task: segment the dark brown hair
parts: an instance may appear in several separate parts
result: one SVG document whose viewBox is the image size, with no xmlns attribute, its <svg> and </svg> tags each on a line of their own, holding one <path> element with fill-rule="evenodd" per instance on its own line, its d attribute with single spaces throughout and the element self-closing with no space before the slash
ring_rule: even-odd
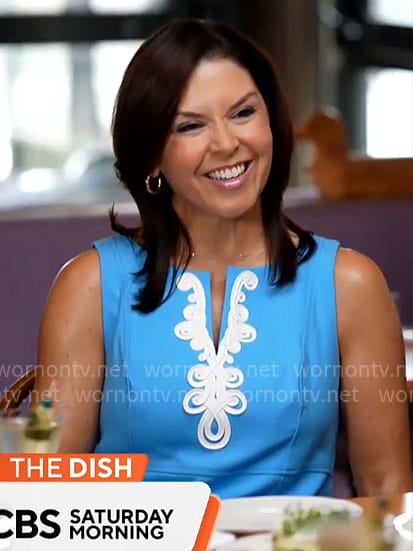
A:
<svg viewBox="0 0 413 551">
<path fill-rule="evenodd" d="M 146 313 L 155 310 L 173 291 L 177 270 L 175 272 L 169 292 L 165 294 L 166 283 L 172 257 L 177 259 L 178 266 L 185 268 L 189 260 L 191 247 L 189 235 L 172 206 L 172 190 L 164 179 L 160 194 L 152 195 L 146 191 L 145 179 L 159 163 L 183 92 L 194 70 L 203 59 L 230 58 L 248 71 L 264 99 L 268 111 L 274 146 L 272 164 L 268 180 L 261 197 L 262 217 L 270 263 L 269 277 L 271 284 L 280 286 L 295 280 L 298 265 L 312 256 L 316 246 L 311 234 L 303 230 L 282 214 L 282 197 L 288 183 L 293 142 L 292 125 L 288 107 L 270 57 L 254 42 L 235 29 L 223 23 L 209 20 L 179 19 L 166 24 L 145 41 L 135 54 L 127 68 L 117 97 L 112 126 L 116 169 L 119 178 L 126 185 L 138 207 L 141 218 L 140 238 L 147 253 L 143 267 L 137 276 L 144 278 L 145 283 L 138 295 L 135 309 Z M 136 238 L 136 229 L 127 229 L 116 221 L 116 216 L 111 212 L 112 228 L 119 233 Z M 297 249 L 289 237 L 288 230 L 294 231 L 300 237 Z"/>
</svg>

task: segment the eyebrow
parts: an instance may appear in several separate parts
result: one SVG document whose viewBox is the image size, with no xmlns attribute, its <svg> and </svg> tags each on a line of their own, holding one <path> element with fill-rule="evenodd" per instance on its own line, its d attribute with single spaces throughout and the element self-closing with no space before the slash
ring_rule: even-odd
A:
<svg viewBox="0 0 413 551">
<path fill-rule="evenodd" d="M 231 111 L 235 109 L 245 102 L 248 99 L 253 96 L 257 96 L 258 95 L 256 91 L 251 91 L 246 94 L 240 98 L 237 102 L 230 107 L 229 111 Z M 191 118 L 203 118 L 204 116 L 202 114 L 190 111 L 179 111 L 176 116 L 179 116 Z"/>
</svg>

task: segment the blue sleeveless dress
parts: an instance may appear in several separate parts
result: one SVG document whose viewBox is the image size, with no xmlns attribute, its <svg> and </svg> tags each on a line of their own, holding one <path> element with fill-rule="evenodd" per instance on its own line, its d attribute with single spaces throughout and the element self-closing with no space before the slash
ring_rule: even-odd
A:
<svg viewBox="0 0 413 551">
<path fill-rule="evenodd" d="M 213 344 L 210 284 L 210 273 L 188 271 L 179 275 L 173 295 L 153 313 L 141 314 L 131 309 L 139 283 L 133 275 L 142 265 L 146 253 L 134 242 L 123 236 L 116 236 L 94 243 L 100 257 L 106 370 L 100 417 L 100 436 L 95 451 L 101 453 L 145 453 L 150 457 L 146 481 L 203 481 L 209 484 L 213 492 L 222 498 L 259 495 L 331 495 L 338 417 L 340 369 L 337 336 L 334 271 L 338 242 L 316 236 L 317 248 L 312 258 L 299 267 L 296 281 L 280 289 L 268 285 L 266 268 L 229 267 L 218 350 Z"/>
</svg>

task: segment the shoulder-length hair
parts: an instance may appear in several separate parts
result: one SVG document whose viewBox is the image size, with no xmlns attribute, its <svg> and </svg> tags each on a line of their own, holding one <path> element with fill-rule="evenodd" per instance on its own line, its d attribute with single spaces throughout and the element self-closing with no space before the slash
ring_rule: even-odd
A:
<svg viewBox="0 0 413 551">
<path fill-rule="evenodd" d="M 217 58 L 231 59 L 249 72 L 265 102 L 274 139 L 272 164 L 268 180 L 261 195 L 262 221 L 266 238 L 270 284 L 280 286 L 295 280 L 298 265 L 312 256 L 316 246 L 313 237 L 284 216 L 282 212 L 282 197 L 288 183 L 293 142 L 292 125 L 288 107 L 270 56 L 250 39 L 226 24 L 210 20 L 178 19 L 166 24 L 145 41 L 135 54 L 127 68 L 117 96 L 112 123 L 113 142 L 117 175 L 127 187 L 138 207 L 142 224 L 139 238 L 147 253 L 143 267 L 137 275 L 144 278 L 144 284 L 138 294 L 135 309 L 144 313 L 154 311 L 172 293 L 177 275 L 176 267 L 169 292 L 164 293 L 172 258 L 178 268 L 185 268 L 189 261 L 192 245 L 187 231 L 172 206 L 172 190 L 164 179 L 160 194 L 152 195 L 146 191 L 145 180 L 160 162 L 182 95 L 194 70 L 201 61 Z M 136 229 L 128 229 L 118 223 L 112 210 L 111 217 L 112 228 L 119 233 L 136 238 Z M 289 236 L 288 230 L 295 232 L 300 240 L 296 248 Z"/>
</svg>

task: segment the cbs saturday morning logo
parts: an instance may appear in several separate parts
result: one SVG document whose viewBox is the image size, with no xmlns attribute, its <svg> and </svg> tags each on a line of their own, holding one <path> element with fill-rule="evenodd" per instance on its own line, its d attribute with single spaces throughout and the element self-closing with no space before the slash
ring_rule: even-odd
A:
<svg viewBox="0 0 413 551">
<path fill-rule="evenodd" d="M 107 540 L 158 540 L 164 538 L 165 534 L 164 526 L 168 526 L 171 522 L 171 518 L 174 513 L 174 509 L 165 510 L 161 509 L 148 510 L 144 509 L 87 509 L 83 510 L 74 508 L 69 511 L 69 521 L 68 532 L 70 540 L 96 540 L 100 539 Z M 46 509 L 39 512 L 25 508 L 13 511 L 6 509 L 0 509 L 0 518 L 5 524 L 0 529 L 0 540 L 10 540 L 13 536 L 17 539 L 29 540 L 37 537 L 45 539 L 56 539 L 62 533 L 62 527 L 59 521 L 60 511 L 56 509 Z"/>
<path fill-rule="evenodd" d="M 219 501 L 211 495 L 209 487 L 202 482 L 164 483 L 130 481 L 132 477 L 142 477 L 147 461 L 140 456 L 66 456 L 0 456 L 0 549 L 23 550 L 54 549 L 73 551 L 73 545 L 78 550 L 105 550 L 122 548 L 122 551 L 135 550 L 139 541 L 139 550 L 157 550 L 206 551 L 219 508 Z"/>
</svg>

